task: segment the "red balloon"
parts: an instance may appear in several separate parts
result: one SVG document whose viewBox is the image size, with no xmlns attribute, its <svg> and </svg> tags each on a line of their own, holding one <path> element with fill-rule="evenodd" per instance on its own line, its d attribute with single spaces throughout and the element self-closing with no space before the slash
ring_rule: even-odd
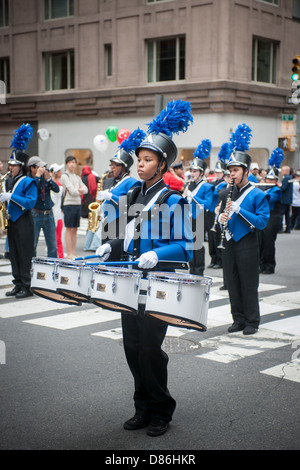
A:
<svg viewBox="0 0 300 470">
<path fill-rule="evenodd" d="M 119 143 L 120 144 L 129 137 L 130 133 L 131 132 L 127 129 L 123 129 L 125 128 L 121 129 L 120 129 L 117 134 L 117 139 Z"/>
</svg>

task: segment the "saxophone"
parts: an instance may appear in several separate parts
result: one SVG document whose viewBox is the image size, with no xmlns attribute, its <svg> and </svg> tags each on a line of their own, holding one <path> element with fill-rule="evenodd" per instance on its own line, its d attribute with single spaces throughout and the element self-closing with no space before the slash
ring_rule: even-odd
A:
<svg viewBox="0 0 300 470">
<path fill-rule="evenodd" d="M 101 211 L 102 202 L 98 202 L 97 201 L 90 203 L 88 207 L 89 211 L 88 220 L 88 230 L 94 233 L 96 233 L 98 229 L 100 224 L 101 214 L 100 215 Z M 98 182 L 97 187 L 97 193 L 103 190 L 103 181 L 105 177 L 109 172 L 107 171 L 103 174 L 102 174 Z"/>
<path fill-rule="evenodd" d="M 1 204 L 0 205 L 0 228 L 1 230 L 5 230 L 7 228 L 8 224 L 8 214 L 7 209 L 5 203 Z M 7 172 L 6 174 L 0 177 L 0 193 L 4 192 L 3 191 L 3 182 L 10 173 L 11 172 Z"/>
</svg>

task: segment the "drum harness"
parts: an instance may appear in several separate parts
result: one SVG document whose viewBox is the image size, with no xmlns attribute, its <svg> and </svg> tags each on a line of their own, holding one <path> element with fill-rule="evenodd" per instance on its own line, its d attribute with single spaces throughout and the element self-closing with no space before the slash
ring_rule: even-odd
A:
<svg viewBox="0 0 300 470">
<path fill-rule="evenodd" d="M 160 192 L 157 198 L 154 202 L 154 206 L 150 209 L 140 212 L 138 211 L 134 217 L 130 220 L 135 220 L 134 225 L 134 231 L 139 233 L 141 228 L 141 224 L 143 220 L 150 217 L 152 221 L 157 217 L 159 208 L 172 194 L 176 194 L 182 196 L 178 191 L 169 189 L 165 189 Z M 140 280 L 139 297 L 139 304 L 146 305 L 147 289 L 147 284 L 149 289 L 148 281 L 147 276 L 148 271 L 144 271 Z M 123 259 L 127 258 L 126 259 L 130 261 L 135 260 L 140 252 L 140 237 L 134 237 L 133 244 L 133 253 L 126 252 L 124 251 L 123 255 Z M 134 202 L 138 196 L 142 188 L 138 186 L 133 188 L 128 192 L 127 197 L 127 207 L 131 206 Z M 175 263 L 172 263 L 172 269 L 183 267 L 179 262 L 177 267 Z M 153 240 L 151 240 L 151 250 L 153 247 Z M 150 207 L 153 205 L 148 203 Z"/>
</svg>

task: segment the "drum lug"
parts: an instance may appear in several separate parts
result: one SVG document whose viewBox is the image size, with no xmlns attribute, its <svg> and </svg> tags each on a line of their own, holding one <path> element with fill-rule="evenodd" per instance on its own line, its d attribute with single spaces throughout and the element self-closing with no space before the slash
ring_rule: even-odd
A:
<svg viewBox="0 0 300 470">
<path fill-rule="evenodd" d="M 177 301 L 179 301 L 181 297 L 182 285 L 181 281 L 178 285 L 177 294 Z"/>
<path fill-rule="evenodd" d="M 148 282 L 147 293 L 149 297 L 151 293 L 151 283 L 150 279 L 148 279 Z"/>
<path fill-rule="evenodd" d="M 116 275 L 114 275 L 114 279 L 112 283 L 112 292 L 115 292 L 116 286 Z"/>
</svg>

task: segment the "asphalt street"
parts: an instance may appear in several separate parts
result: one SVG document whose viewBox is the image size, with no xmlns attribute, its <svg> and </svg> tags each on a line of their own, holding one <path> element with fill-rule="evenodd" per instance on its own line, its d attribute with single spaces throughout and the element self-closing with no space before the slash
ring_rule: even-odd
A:
<svg viewBox="0 0 300 470">
<path fill-rule="evenodd" d="M 277 241 L 277 265 L 275 274 L 260 276 L 261 325 L 257 334 L 247 338 L 240 333 L 228 334 L 227 329 L 231 322 L 227 291 L 220 291 L 222 280 L 222 270 L 206 269 L 205 275 L 213 278 L 207 329 L 206 333 L 180 328 L 170 327 L 163 347 L 169 356 L 169 389 L 178 403 L 168 433 L 156 438 L 147 436 L 145 430 L 127 431 L 123 430 L 123 422 L 134 414 L 132 398 L 133 385 L 123 352 L 119 314 L 96 307 L 92 304 L 84 304 L 80 307 L 60 304 L 36 296 L 22 300 L 6 298 L 5 293 L 11 286 L 10 264 L 6 259 L 0 261 L 0 450 L 102 450 L 101 459 L 116 458 L 126 455 L 132 456 L 139 451 L 146 451 L 145 464 L 149 464 L 149 456 L 161 454 L 198 455 L 201 450 L 299 450 L 300 444 L 300 387 L 300 277 L 299 260 L 300 232 L 294 231 L 290 234 L 279 234 Z M 78 237 L 78 255 L 91 254 L 83 252 L 85 228 L 84 222 Z M 45 245 L 42 238 L 38 249 L 38 256 L 45 256 Z M 3 253 L 4 240 L 0 238 L 0 248 Z M 206 265 L 210 263 L 206 244 Z M 134 467 L 134 462 L 125 461 Z"/>
</svg>

